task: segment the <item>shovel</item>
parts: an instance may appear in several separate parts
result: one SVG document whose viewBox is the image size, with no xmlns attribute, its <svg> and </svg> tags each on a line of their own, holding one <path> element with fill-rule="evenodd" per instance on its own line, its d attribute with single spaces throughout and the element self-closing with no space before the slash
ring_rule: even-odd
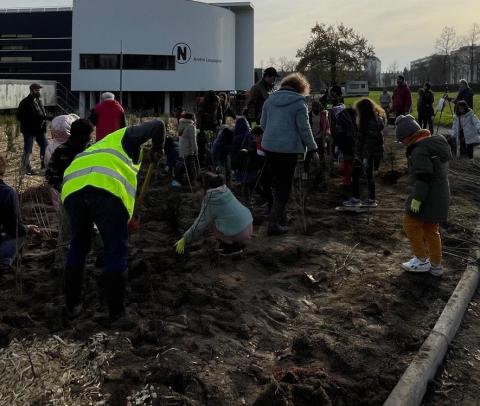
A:
<svg viewBox="0 0 480 406">
<path fill-rule="evenodd" d="M 132 218 L 129 222 L 128 227 L 130 234 L 134 234 L 138 232 L 140 227 L 140 217 L 139 213 L 142 207 L 144 202 L 145 196 L 150 185 L 152 177 L 154 173 L 155 168 L 155 164 L 151 162 L 148 167 L 147 173 L 142 186 L 139 196 L 136 201 L 135 208 L 135 213 Z"/>
</svg>

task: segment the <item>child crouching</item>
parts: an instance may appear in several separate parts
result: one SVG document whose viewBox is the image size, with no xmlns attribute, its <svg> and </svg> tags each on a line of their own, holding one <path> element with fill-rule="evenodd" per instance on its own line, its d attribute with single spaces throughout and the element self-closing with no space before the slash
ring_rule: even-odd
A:
<svg viewBox="0 0 480 406">
<path fill-rule="evenodd" d="M 201 210 L 199 215 L 192 226 L 187 230 L 182 238 L 175 244 L 177 253 L 183 254 L 186 245 L 191 243 L 200 236 L 208 227 L 214 237 L 220 241 L 219 251 L 221 256 L 226 256 L 239 254 L 243 252 L 243 242 L 251 238 L 253 231 L 253 218 L 250 210 L 241 204 L 226 185 L 223 176 L 214 174 L 209 172 L 201 173 L 199 178 L 204 194 Z"/>
<path fill-rule="evenodd" d="M 448 177 L 449 162 L 452 158 L 449 144 L 443 136 L 432 136 L 428 130 L 423 130 L 411 115 L 401 116 L 396 119 L 397 131 L 397 139 L 407 147 L 407 153 L 409 173 L 409 185 L 410 193 L 407 200 L 404 227 L 415 256 L 409 261 L 402 264 L 402 268 L 408 272 L 428 272 L 435 276 L 443 275 L 442 262 L 442 246 L 439 228 L 439 223 L 447 220 L 450 200 L 450 191 Z"/>
</svg>

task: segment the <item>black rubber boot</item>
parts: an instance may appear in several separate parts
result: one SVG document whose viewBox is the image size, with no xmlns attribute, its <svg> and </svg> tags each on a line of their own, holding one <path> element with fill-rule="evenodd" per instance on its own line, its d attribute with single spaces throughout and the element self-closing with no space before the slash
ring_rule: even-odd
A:
<svg viewBox="0 0 480 406">
<path fill-rule="evenodd" d="M 67 316 L 71 319 L 73 319 L 79 316 L 82 310 L 82 295 L 83 273 L 83 268 L 78 267 L 74 267 L 70 268 L 68 266 L 65 270 L 65 295 Z"/>
<path fill-rule="evenodd" d="M 125 312 L 124 304 L 125 298 L 127 276 L 127 272 L 110 272 L 105 274 L 104 279 L 110 318 L 111 321 L 115 321 L 124 316 Z"/>
</svg>

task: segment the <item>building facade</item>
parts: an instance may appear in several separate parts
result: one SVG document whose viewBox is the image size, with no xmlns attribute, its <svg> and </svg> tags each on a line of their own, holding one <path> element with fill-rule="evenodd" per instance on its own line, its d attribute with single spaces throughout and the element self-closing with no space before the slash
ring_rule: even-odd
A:
<svg viewBox="0 0 480 406">
<path fill-rule="evenodd" d="M 186 0 L 141 0 L 134 3 L 129 0 L 102 0 L 101 2 L 75 1 L 73 11 L 72 76 L 72 90 L 80 92 L 80 111 L 90 108 L 98 99 L 98 93 L 107 90 L 121 93 L 124 104 L 132 108 L 143 105 L 154 106 L 156 111 L 169 112 L 178 105 L 193 107 L 198 94 L 209 91 L 247 90 L 254 82 L 254 13 L 251 3 L 208 4 Z M 104 24 L 113 19 L 116 24 Z"/>
<path fill-rule="evenodd" d="M 70 88 L 71 82 L 72 17 L 72 11 L 68 8 L 54 8 L 42 9 L 0 9 L 0 79 L 14 80 L 12 79 L 39 81 L 45 80 L 58 82 L 65 87 Z"/>
<path fill-rule="evenodd" d="M 4 9 L 0 15 L 0 79 L 41 81 L 46 80 L 54 81 L 79 95 L 80 112 L 84 114 L 97 103 L 102 92 L 113 91 L 131 111 L 153 109 L 154 113 L 169 113 L 176 107 L 195 108 L 197 98 L 206 91 L 248 90 L 254 82 L 254 10 L 251 2 L 219 3 L 205 3 L 188 0 L 108 0 L 96 1 L 76 0 L 71 2 L 72 8 Z"/>
</svg>

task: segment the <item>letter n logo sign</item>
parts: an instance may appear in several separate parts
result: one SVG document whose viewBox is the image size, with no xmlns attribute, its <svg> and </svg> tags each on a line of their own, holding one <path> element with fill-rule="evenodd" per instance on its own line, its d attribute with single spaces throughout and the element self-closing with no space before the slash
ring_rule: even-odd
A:
<svg viewBox="0 0 480 406">
<path fill-rule="evenodd" d="M 189 62 L 191 58 L 191 49 L 189 45 L 185 43 L 179 43 L 174 46 L 172 53 L 175 57 L 176 58 L 176 62 L 180 64 L 185 64 Z"/>
</svg>

